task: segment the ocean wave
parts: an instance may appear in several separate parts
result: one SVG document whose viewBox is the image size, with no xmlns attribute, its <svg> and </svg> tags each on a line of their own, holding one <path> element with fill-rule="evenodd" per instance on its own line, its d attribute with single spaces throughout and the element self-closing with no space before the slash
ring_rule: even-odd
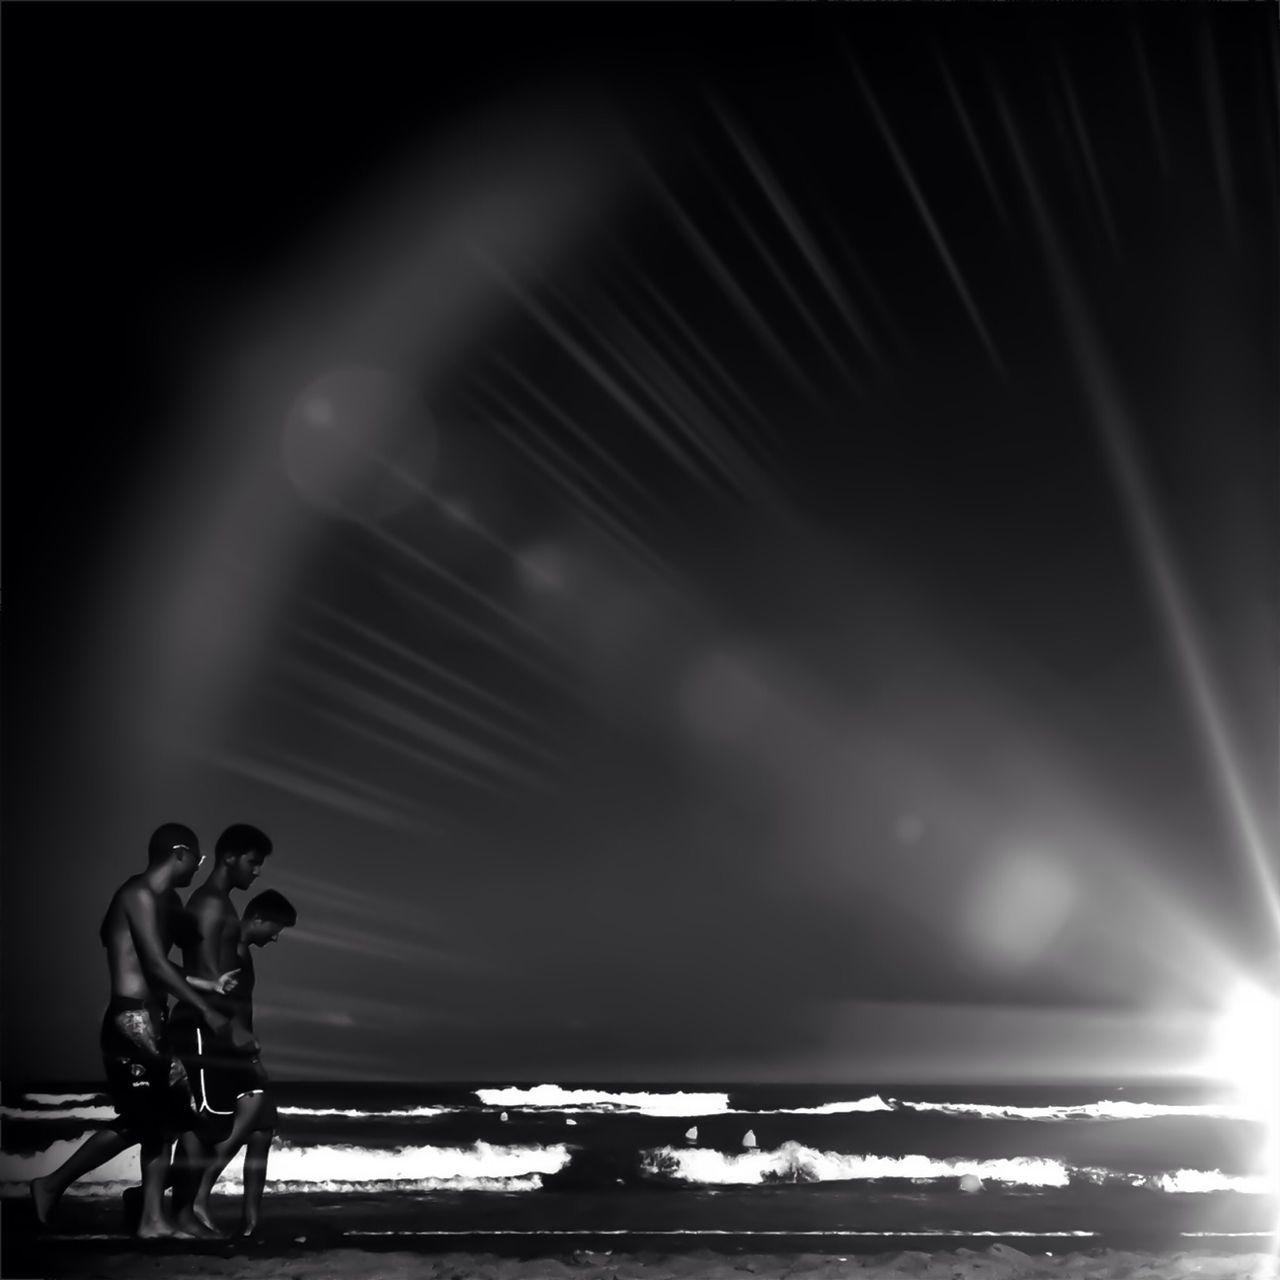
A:
<svg viewBox="0 0 1280 1280">
<path fill-rule="evenodd" d="M 618 1092 L 584 1089 L 566 1089 L 556 1085 L 543 1084 L 529 1088 L 514 1087 L 479 1089 L 475 1091 L 482 1104 L 491 1107 L 570 1111 L 625 1111 L 657 1116 L 703 1116 L 726 1113 L 730 1110 L 728 1095 L 724 1093 L 684 1093 Z"/>
<path fill-rule="evenodd" d="M 646 1153 L 643 1166 L 654 1175 L 707 1185 L 757 1184 L 772 1181 L 818 1182 L 881 1179 L 955 1179 L 973 1173 L 983 1180 L 1031 1186 L 1064 1187 L 1071 1181 L 1066 1167 L 1057 1161 L 1022 1157 L 1003 1159 L 937 1159 L 920 1155 L 893 1156 L 859 1155 L 816 1150 L 794 1141 L 773 1150 L 750 1150 L 731 1155 L 714 1149 L 665 1147 Z"/>
<path fill-rule="evenodd" d="M 79 1119 L 111 1120 L 116 1118 L 117 1113 L 113 1106 L 85 1106 L 79 1107 L 34 1109 L 5 1106 L 0 1106 L 0 1115 L 6 1118 L 33 1121 L 43 1121 L 74 1118 Z"/>
<path fill-rule="evenodd" d="M 435 1191 L 462 1192 L 525 1192 L 541 1190 L 542 1176 L 534 1174 L 508 1178 L 486 1177 L 430 1178 L 399 1180 L 376 1180 L 360 1181 L 337 1178 L 307 1181 L 269 1179 L 264 1189 L 267 1195 L 340 1194 L 417 1193 Z M 101 1200 L 118 1198 L 127 1190 L 137 1187 L 139 1178 L 130 1179 L 95 1180 L 74 1184 L 67 1193 L 77 1199 Z M 243 1192 L 242 1161 L 238 1161 L 214 1184 L 213 1193 L 217 1195 L 238 1195 Z M 14 1199 L 26 1195 L 26 1183 L 1 1183 L 0 1198 Z"/>
<path fill-rule="evenodd" d="M 887 1111 L 895 1110 L 896 1106 L 893 1100 L 887 1101 L 877 1094 L 852 1100 L 832 1102 L 809 1107 L 773 1109 L 734 1109 L 727 1114 L 750 1115 L 827 1115 Z"/>
<path fill-rule="evenodd" d="M 377 1119 L 426 1118 L 457 1112 L 466 1109 L 461 1107 L 433 1106 L 425 1106 L 387 1110 L 367 1110 L 343 1108 L 319 1108 L 296 1106 L 278 1106 L 279 1114 L 314 1117 L 341 1117 L 361 1119 Z"/>
<path fill-rule="evenodd" d="M 669 1146 L 613 1157 L 563 1145 L 505 1146 L 478 1141 L 466 1147 L 407 1146 L 384 1150 L 344 1144 L 296 1146 L 284 1140 L 273 1148 L 269 1168 L 269 1187 L 276 1192 L 395 1190 L 513 1191 L 645 1181 L 714 1186 L 894 1180 L 956 1183 L 968 1174 L 988 1183 L 1034 1188 L 1064 1188 L 1078 1181 L 1179 1194 L 1225 1192 L 1262 1195 L 1275 1193 L 1268 1178 L 1186 1169 L 1144 1174 L 1072 1166 L 1044 1158 L 935 1158 L 922 1155 L 886 1156 L 823 1151 L 792 1141 L 774 1149 L 726 1153 L 712 1149 Z M 40 1152 L 24 1155 L 0 1154 L 0 1196 L 21 1195 L 27 1181 L 53 1170 L 79 1146 L 79 1141 L 59 1140 Z M 140 1180 L 136 1147 L 88 1174 L 72 1189 L 79 1195 L 110 1195 Z M 233 1190 L 241 1186 L 242 1154 L 228 1166 L 221 1185 Z"/>
<path fill-rule="evenodd" d="M 1255 1195 L 1275 1194 L 1275 1187 L 1267 1177 L 1185 1169 L 1149 1175 L 1071 1166 L 1056 1160 L 1030 1157 L 968 1159 L 960 1157 L 940 1159 L 921 1155 L 890 1156 L 860 1155 L 818 1150 L 793 1141 L 775 1149 L 725 1153 L 713 1149 L 664 1147 L 642 1154 L 641 1168 L 653 1177 L 703 1185 L 734 1185 L 855 1181 L 895 1179 L 955 1182 L 969 1174 L 983 1182 L 1018 1186 L 1062 1188 L 1079 1181 L 1127 1186 L 1178 1194 L 1221 1192 Z"/>
<path fill-rule="evenodd" d="M 423 1181 L 464 1190 L 465 1182 L 507 1180 L 557 1172 L 569 1162 L 572 1153 L 563 1145 L 504 1146 L 478 1141 L 466 1147 L 409 1146 L 392 1149 L 376 1149 L 350 1145 L 295 1146 L 283 1141 L 272 1148 L 269 1166 L 269 1183 L 300 1184 L 317 1191 L 325 1184 L 395 1184 L 398 1190 Z M 56 1141 L 44 1150 L 33 1154 L 0 1153 L 0 1181 L 4 1195 L 20 1194 L 23 1184 L 58 1167 L 80 1145 L 79 1141 Z M 141 1175 L 136 1147 L 87 1174 L 74 1188 L 84 1195 L 105 1184 L 136 1185 Z M 233 1184 L 240 1182 L 243 1152 L 227 1168 L 225 1176 Z"/>
<path fill-rule="evenodd" d="M 29 1092 L 22 1095 L 26 1100 L 39 1104 L 55 1106 L 70 1102 L 90 1102 L 105 1096 L 101 1092 L 95 1093 L 85 1093 L 53 1094 L 37 1092 Z"/>
<path fill-rule="evenodd" d="M 1172 1105 L 1109 1100 L 1066 1106 L 1026 1106 L 949 1102 L 937 1103 L 894 1100 L 898 1106 L 911 1110 L 963 1116 L 975 1115 L 987 1118 L 1062 1121 L 1074 1119 L 1124 1120 L 1169 1117 L 1197 1117 L 1217 1119 L 1253 1119 L 1252 1115 L 1240 1109 L 1221 1105 L 1194 1104 Z"/>
<path fill-rule="evenodd" d="M 1277 1189 L 1273 1180 L 1264 1175 L 1246 1176 L 1227 1175 L 1219 1171 L 1208 1171 L 1183 1169 L 1152 1176 L 1128 1179 L 1137 1185 L 1172 1193 L 1206 1193 L 1226 1191 L 1252 1195 L 1277 1195 Z"/>
</svg>

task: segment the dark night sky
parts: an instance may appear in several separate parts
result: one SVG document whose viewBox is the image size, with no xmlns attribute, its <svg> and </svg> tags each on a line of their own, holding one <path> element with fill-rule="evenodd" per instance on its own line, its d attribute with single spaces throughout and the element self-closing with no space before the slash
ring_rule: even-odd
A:
<svg viewBox="0 0 1280 1280">
<path fill-rule="evenodd" d="M 258 967 L 266 1060 L 282 1078 L 857 1080 L 1175 1070 L 1196 1047 L 1196 1014 L 1229 976 L 1280 945 L 1267 883 L 1277 831 L 1277 46 L 1271 5 L 28 5 L 4 5 L 4 1078 L 93 1078 L 105 973 L 95 927 L 112 888 L 144 863 L 146 836 L 162 820 L 192 823 L 208 850 L 230 821 L 259 823 L 277 843 L 263 881 L 290 895 L 301 923 Z"/>
</svg>

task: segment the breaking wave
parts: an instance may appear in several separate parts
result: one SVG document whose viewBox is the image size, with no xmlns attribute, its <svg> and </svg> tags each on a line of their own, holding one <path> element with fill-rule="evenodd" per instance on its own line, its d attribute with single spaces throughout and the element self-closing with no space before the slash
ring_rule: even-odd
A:
<svg viewBox="0 0 1280 1280">
<path fill-rule="evenodd" d="M 1231 1192 L 1249 1194 L 1275 1193 L 1266 1176 L 1235 1176 L 1216 1171 L 1178 1170 L 1149 1175 L 1071 1166 L 1056 1160 L 1028 1157 L 987 1159 L 935 1158 L 921 1155 L 883 1156 L 820 1151 L 789 1141 L 776 1149 L 727 1153 L 711 1149 L 665 1147 L 644 1154 L 641 1166 L 654 1177 L 704 1185 L 728 1185 L 855 1181 L 890 1179 L 954 1182 L 969 1174 L 986 1183 L 1059 1189 L 1079 1181 L 1118 1184 L 1171 1193 Z"/>
<path fill-rule="evenodd" d="M 319 1108 L 283 1105 L 278 1107 L 279 1114 L 313 1117 L 341 1117 L 361 1119 L 406 1118 L 427 1118 L 439 1115 L 457 1112 L 466 1109 L 461 1107 L 427 1106 L 387 1110 L 369 1110 L 338 1108 Z"/>
<path fill-rule="evenodd" d="M 48 1120 L 71 1119 L 113 1120 L 117 1114 L 113 1106 L 87 1106 L 33 1109 L 5 1106 L 0 1106 L 0 1116 L 11 1119 L 34 1120 L 41 1121 Z"/>
<path fill-rule="evenodd" d="M 100 1093 L 84 1093 L 54 1094 L 35 1092 L 29 1092 L 22 1096 L 28 1100 L 39 1105 L 55 1106 L 70 1102 L 90 1102 L 105 1096 Z"/>
<path fill-rule="evenodd" d="M 1063 1188 L 1080 1181 L 1181 1194 L 1223 1192 L 1266 1194 L 1275 1192 L 1266 1177 L 1233 1176 L 1221 1172 L 1180 1169 L 1148 1175 L 1070 1166 L 1054 1159 L 1023 1157 L 986 1159 L 936 1158 L 921 1155 L 883 1156 L 818 1150 L 793 1141 L 774 1149 L 728 1153 L 712 1149 L 668 1146 L 610 1159 L 565 1144 L 506 1146 L 478 1141 L 468 1146 L 405 1146 L 387 1150 L 351 1145 L 295 1146 L 286 1141 L 272 1148 L 268 1188 L 276 1193 L 377 1190 L 416 1191 L 524 1191 L 584 1185 L 609 1186 L 643 1180 L 652 1184 L 718 1186 L 901 1180 L 955 1183 L 966 1175 L 1005 1187 Z M 38 1153 L 0 1155 L 0 1196 L 23 1195 L 26 1182 L 57 1167 L 80 1143 L 61 1139 Z M 72 1188 L 73 1195 L 110 1196 L 140 1180 L 135 1148 L 99 1167 Z M 243 1156 L 235 1158 L 220 1184 L 225 1191 L 239 1189 Z"/>
<path fill-rule="evenodd" d="M 1025 1106 L 971 1103 L 941 1103 L 902 1101 L 896 1104 L 905 1109 L 961 1116 L 973 1115 L 987 1118 L 1062 1121 L 1073 1119 L 1123 1120 L 1169 1117 L 1199 1117 L 1217 1119 L 1254 1119 L 1251 1114 L 1239 1108 L 1209 1104 L 1172 1105 L 1109 1100 L 1101 1100 L 1095 1103 L 1064 1106 Z"/>
<path fill-rule="evenodd" d="M 655 1175 L 708 1185 L 757 1184 L 767 1182 L 818 1182 L 881 1179 L 954 1179 L 972 1173 L 985 1181 L 997 1181 L 1028 1186 L 1063 1187 L 1070 1181 L 1066 1167 L 1056 1161 L 1032 1158 L 989 1159 L 985 1160 L 937 1159 L 919 1155 L 893 1156 L 860 1155 L 816 1150 L 792 1141 L 774 1150 L 755 1150 L 732 1154 L 710 1149 L 665 1147 L 647 1154 L 645 1167 Z"/>
<path fill-rule="evenodd" d="M 466 1147 L 415 1146 L 385 1149 L 346 1145 L 295 1146 L 283 1141 L 272 1148 L 268 1183 L 278 1191 L 283 1184 L 305 1191 L 354 1188 L 374 1184 L 408 1190 L 420 1184 L 426 1189 L 531 1189 L 528 1178 L 558 1171 L 570 1161 L 571 1153 L 566 1146 L 504 1146 L 478 1141 Z M 24 1194 L 26 1182 L 57 1167 L 81 1144 L 77 1141 L 56 1141 L 43 1151 L 30 1155 L 0 1154 L 0 1195 Z M 93 1170 L 70 1190 L 81 1195 L 110 1194 L 141 1179 L 136 1147 Z M 223 1179 L 230 1185 L 239 1185 L 243 1161 L 243 1152 L 228 1166 Z"/>
<path fill-rule="evenodd" d="M 573 1111 L 631 1112 L 656 1116 L 706 1116 L 730 1111 L 728 1094 L 722 1093 L 685 1093 L 617 1092 L 583 1089 L 566 1089 L 552 1084 L 543 1084 L 530 1088 L 512 1087 L 475 1090 L 476 1095 L 484 1106 L 495 1107 Z"/>
</svg>

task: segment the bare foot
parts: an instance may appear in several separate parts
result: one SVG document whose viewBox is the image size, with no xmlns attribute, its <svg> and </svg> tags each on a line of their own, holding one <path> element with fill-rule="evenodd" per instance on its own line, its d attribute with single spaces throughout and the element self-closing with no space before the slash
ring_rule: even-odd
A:
<svg viewBox="0 0 1280 1280">
<path fill-rule="evenodd" d="M 176 1216 L 176 1225 L 182 1230 L 199 1239 L 224 1239 L 225 1235 L 212 1220 L 204 1206 L 192 1205 L 181 1210 Z"/>
<path fill-rule="evenodd" d="M 194 1239 L 199 1238 L 192 1233 L 164 1218 L 152 1220 L 144 1220 L 139 1223 L 135 1236 L 140 1239 Z"/>
<path fill-rule="evenodd" d="M 256 1218 L 245 1217 L 241 1224 L 240 1237 L 246 1239 L 257 1237 L 259 1233 L 259 1224 Z"/>
<path fill-rule="evenodd" d="M 51 1179 L 47 1175 L 32 1180 L 29 1186 L 30 1195 L 37 1221 L 42 1226 L 47 1226 L 51 1215 L 58 1203 L 61 1193 L 53 1190 L 50 1184 Z"/>
</svg>

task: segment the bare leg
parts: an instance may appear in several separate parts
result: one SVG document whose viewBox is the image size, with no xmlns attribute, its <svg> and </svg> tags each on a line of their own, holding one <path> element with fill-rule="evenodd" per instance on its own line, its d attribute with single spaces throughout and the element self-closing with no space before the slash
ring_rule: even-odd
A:
<svg viewBox="0 0 1280 1280">
<path fill-rule="evenodd" d="M 258 1129 L 250 1134 L 246 1144 L 243 1172 L 243 1186 L 244 1192 L 241 1235 L 252 1236 L 258 1227 L 269 1153 L 274 1134 L 272 1129 Z"/>
<path fill-rule="evenodd" d="M 209 1200 L 214 1184 L 232 1158 L 253 1132 L 269 1122 L 267 1118 L 271 1104 L 264 1093 L 258 1092 L 238 1097 L 232 1128 L 227 1137 L 218 1143 L 203 1168 L 194 1204 L 196 1213 L 205 1217 L 209 1216 Z"/>
<path fill-rule="evenodd" d="M 42 1226 L 46 1225 L 61 1196 L 72 1183 L 139 1142 L 137 1135 L 128 1130 L 104 1129 L 93 1134 L 55 1171 L 31 1181 L 30 1192 L 37 1220 Z"/>
<path fill-rule="evenodd" d="M 149 1136 L 143 1139 L 140 1152 L 143 1200 L 142 1211 L 136 1233 L 140 1239 L 171 1238 L 192 1239 L 191 1234 L 177 1226 L 166 1216 L 163 1198 L 170 1165 L 171 1136 Z"/>
<path fill-rule="evenodd" d="M 196 1132 L 188 1131 L 180 1135 L 175 1161 L 173 1184 L 173 1204 L 176 1222 L 183 1230 L 201 1238 L 222 1238 L 224 1234 L 217 1227 L 207 1212 L 207 1206 L 201 1206 L 198 1193 L 207 1164 L 212 1157 L 212 1150 L 204 1146 Z"/>
</svg>

